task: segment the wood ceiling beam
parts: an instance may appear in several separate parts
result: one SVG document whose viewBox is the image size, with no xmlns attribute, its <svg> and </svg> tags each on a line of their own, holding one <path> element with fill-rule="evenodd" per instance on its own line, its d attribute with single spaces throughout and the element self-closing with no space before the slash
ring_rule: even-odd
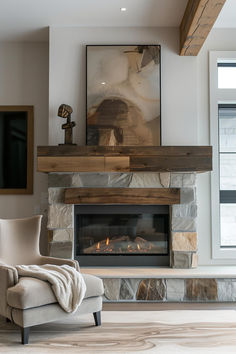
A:
<svg viewBox="0 0 236 354">
<path fill-rule="evenodd" d="M 189 0 L 187 4 L 186 8 L 180 27 L 180 56 L 197 56 L 206 39 L 214 24 L 226 0 Z"/>
</svg>

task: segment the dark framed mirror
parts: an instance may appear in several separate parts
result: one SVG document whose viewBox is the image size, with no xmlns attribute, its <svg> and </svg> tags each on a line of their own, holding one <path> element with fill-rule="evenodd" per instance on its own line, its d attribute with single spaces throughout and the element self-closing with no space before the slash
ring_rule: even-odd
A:
<svg viewBox="0 0 236 354">
<path fill-rule="evenodd" d="M 0 106 L 0 194 L 33 194 L 33 152 L 34 136 L 33 115 L 34 113 L 33 106 Z"/>
</svg>

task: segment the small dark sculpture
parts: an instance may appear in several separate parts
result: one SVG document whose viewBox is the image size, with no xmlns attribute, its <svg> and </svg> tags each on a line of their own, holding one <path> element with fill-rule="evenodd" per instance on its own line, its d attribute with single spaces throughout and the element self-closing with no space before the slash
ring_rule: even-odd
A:
<svg viewBox="0 0 236 354">
<path fill-rule="evenodd" d="M 73 144 L 73 134 L 72 130 L 75 125 L 76 125 L 75 122 L 71 121 L 71 115 L 73 111 L 72 107 L 69 107 L 71 106 L 64 104 L 59 105 L 58 114 L 59 117 L 67 119 L 67 121 L 66 123 L 62 125 L 62 129 L 66 130 L 65 131 L 65 140 L 64 144 L 67 145 L 75 145 L 77 144 Z"/>
</svg>

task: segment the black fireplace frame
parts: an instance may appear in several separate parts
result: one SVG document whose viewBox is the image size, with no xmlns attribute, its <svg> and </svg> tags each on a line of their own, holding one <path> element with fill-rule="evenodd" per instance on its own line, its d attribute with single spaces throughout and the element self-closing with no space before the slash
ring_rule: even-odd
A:
<svg viewBox="0 0 236 354">
<path fill-rule="evenodd" d="M 135 254 L 90 254 L 77 254 L 76 249 L 77 241 L 76 239 L 78 231 L 78 224 L 76 215 L 81 214 L 88 214 L 92 213 L 97 214 L 111 214 L 111 205 L 94 205 L 74 205 L 74 258 L 78 261 L 81 266 L 107 266 L 111 267 L 134 266 L 164 266 L 162 267 L 170 266 L 170 258 L 169 241 L 170 237 L 169 222 L 169 206 L 167 205 L 112 205 L 112 213 L 115 214 L 143 213 L 145 208 L 145 212 L 155 214 L 163 215 L 168 223 L 168 230 L 166 230 L 168 234 L 167 241 L 167 253 L 161 254 L 155 254 L 149 253 L 145 254 L 141 253 Z M 122 212 L 120 208 L 122 206 Z"/>
</svg>

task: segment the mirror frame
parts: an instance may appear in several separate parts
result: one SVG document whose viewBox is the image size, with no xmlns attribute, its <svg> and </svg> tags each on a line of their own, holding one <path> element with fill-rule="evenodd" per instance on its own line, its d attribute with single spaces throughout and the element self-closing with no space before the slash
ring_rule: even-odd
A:
<svg viewBox="0 0 236 354">
<path fill-rule="evenodd" d="M 27 113 L 27 183 L 26 188 L 0 188 L 0 194 L 33 194 L 33 175 L 34 159 L 34 155 L 33 151 L 34 147 L 34 107 L 32 106 L 20 105 L 19 106 L 15 105 L 1 105 L 0 108 L 0 112 L 22 112 L 22 111 Z"/>
</svg>

